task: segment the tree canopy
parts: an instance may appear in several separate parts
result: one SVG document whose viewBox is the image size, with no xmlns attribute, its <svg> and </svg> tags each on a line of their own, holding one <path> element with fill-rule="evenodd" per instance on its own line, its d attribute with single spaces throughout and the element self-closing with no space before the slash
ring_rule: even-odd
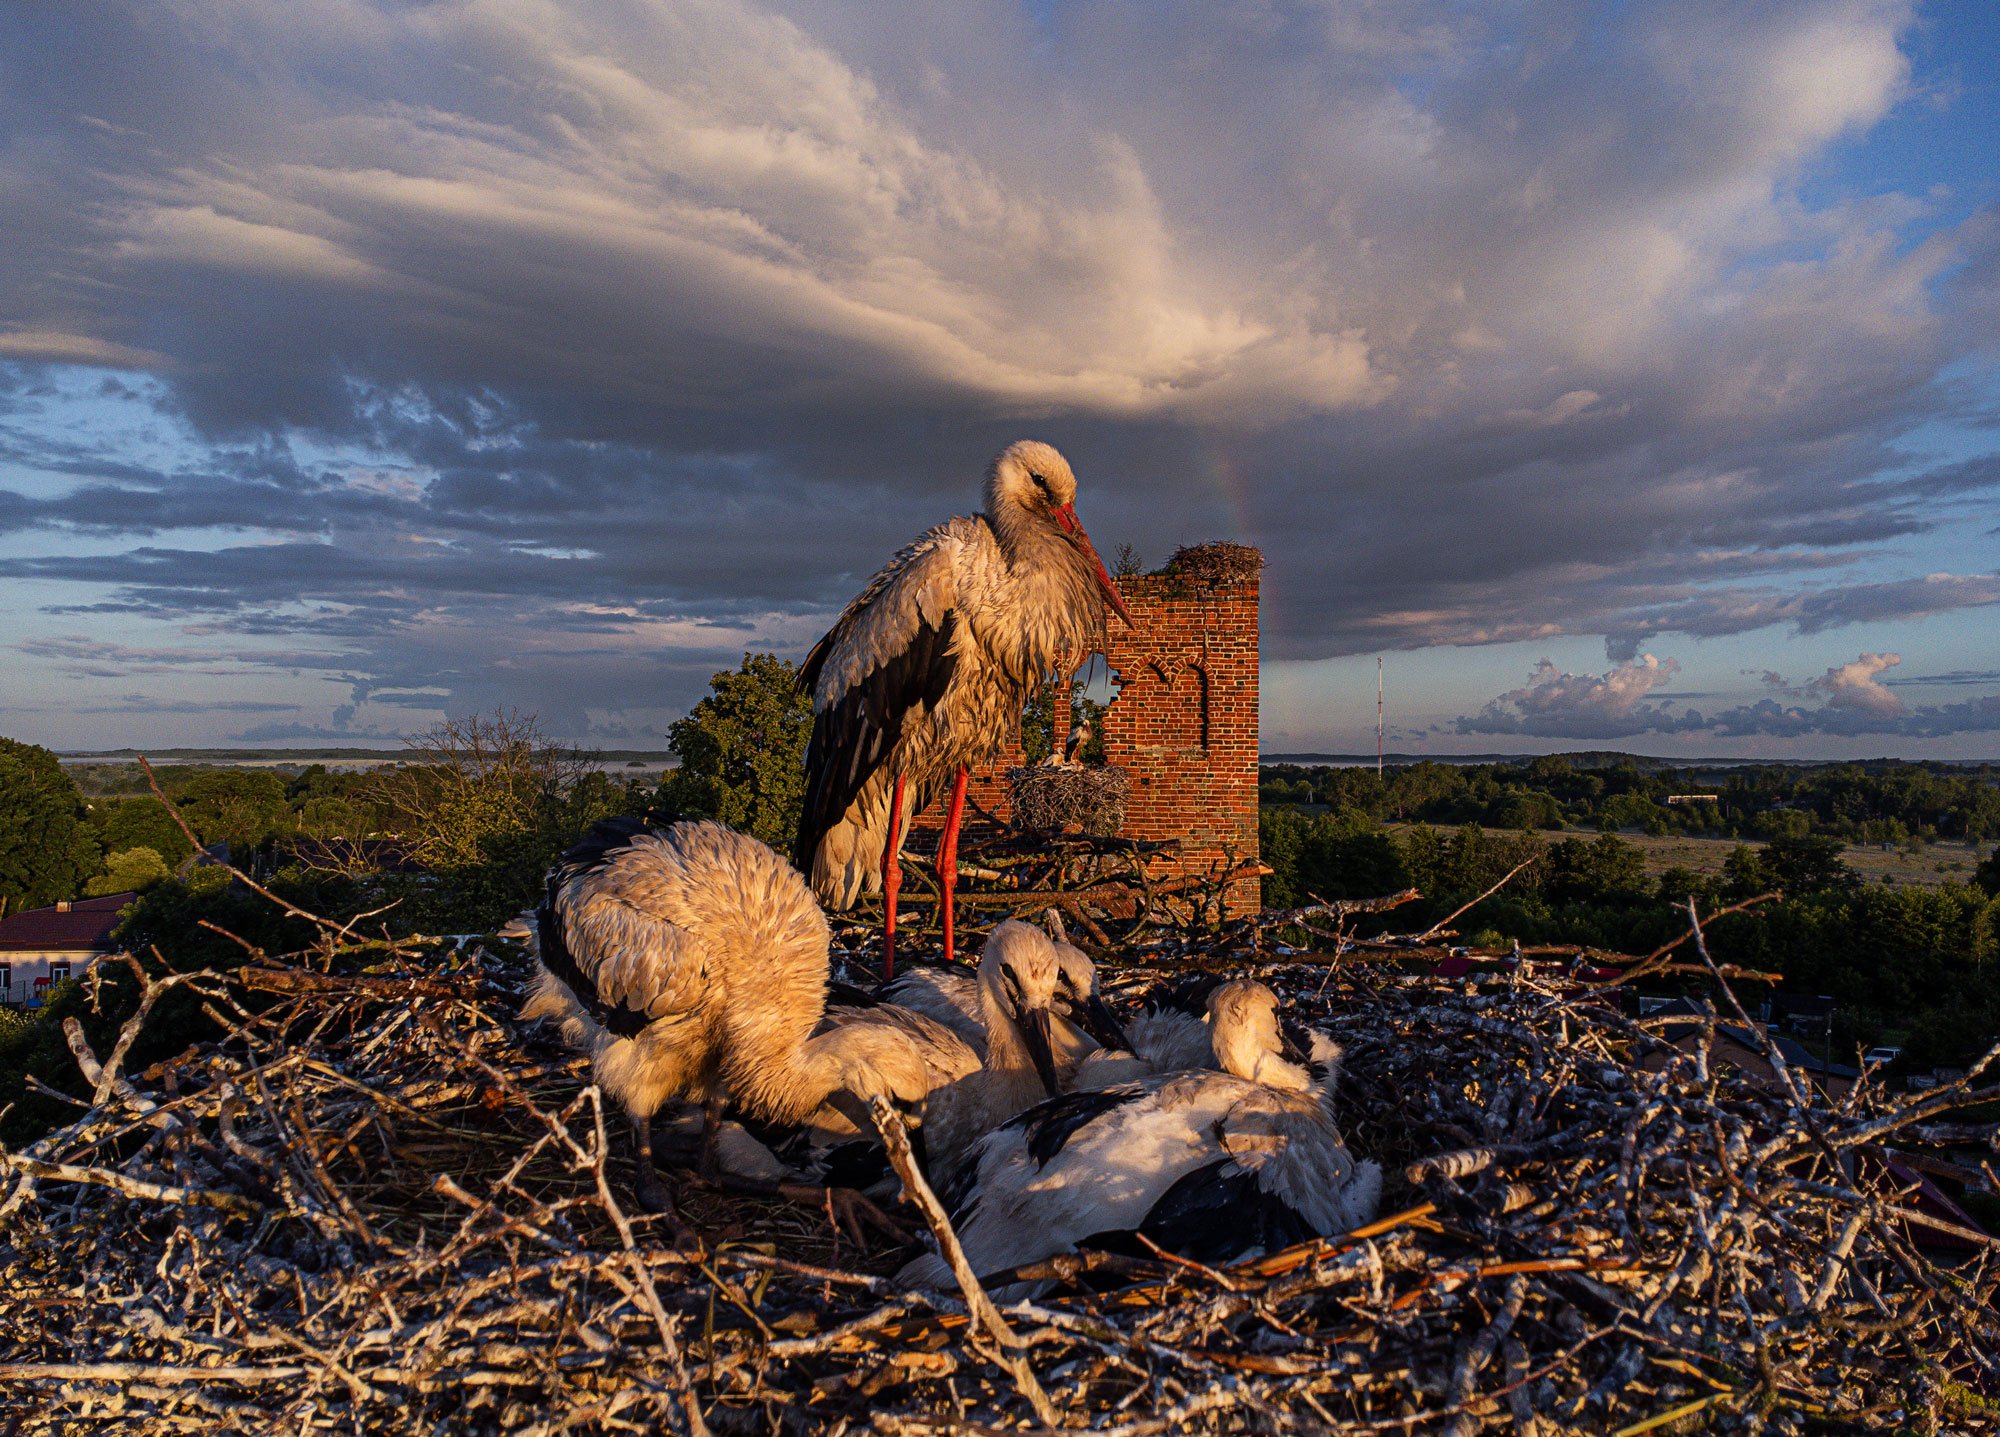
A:
<svg viewBox="0 0 2000 1437">
<path fill-rule="evenodd" d="M 86 883 L 83 895 L 90 897 L 142 891 L 169 877 L 170 872 L 162 856 L 154 849 L 147 847 L 137 847 L 109 853 L 105 860 L 105 871 Z"/>
<path fill-rule="evenodd" d="M 10 910 L 41 906 L 76 896 L 86 879 L 98 871 L 100 856 L 79 791 L 51 750 L 0 737 L 0 897 Z"/>
<path fill-rule="evenodd" d="M 658 806 L 677 817 L 709 817 L 754 836 L 781 851 L 787 851 L 795 837 L 803 805 L 805 753 L 812 727 L 811 697 L 798 685 L 796 665 L 771 655 L 746 653 L 738 670 L 717 672 L 711 679 L 711 692 L 669 730 L 669 745 L 680 765 L 662 778 Z"/>
<path fill-rule="evenodd" d="M 100 800 L 94 805 L 92 814 L 99 841 L 106 850 L 114 852 L 137 848 L 150 848 L 169 865 L 178 864 L 190 851 L 187 840 L 171 813 L 153 796 Z"/>
</svg>

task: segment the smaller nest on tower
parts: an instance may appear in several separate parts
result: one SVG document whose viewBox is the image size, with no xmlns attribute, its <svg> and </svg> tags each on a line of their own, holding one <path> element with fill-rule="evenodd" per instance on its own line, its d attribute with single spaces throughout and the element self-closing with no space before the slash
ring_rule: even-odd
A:
<svg viewBox="0 0 2000 1437">
<path fill-rule="evenodd" d="M 1117 836 L 1123 826 L 1129 783 L 1129 772 L 1122 766 L 1091 766 L 1047 762 L 1030 766 L 1010 768 L 1006 775 L 1016 829 L 1052 835 L 1075 825 L 1083 833 L 1103 837 Z"/>
<path fill-rule="evenodd" d="M 1263 568 L 1264 560 L 1261 551 L 1252 546 L 1226 541 L 1217 541 L 1177 549 L 1161 572 L 1173 577 L 1204 584 L 1224 584 L 1242 581 L 1255 576 Z"/>
</svg>

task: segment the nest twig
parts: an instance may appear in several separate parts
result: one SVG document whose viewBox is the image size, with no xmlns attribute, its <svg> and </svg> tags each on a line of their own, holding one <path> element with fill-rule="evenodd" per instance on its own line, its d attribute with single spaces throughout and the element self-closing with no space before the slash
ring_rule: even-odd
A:
<svg viewBox="0 0 2000 1437">
<path fill-rule="evenodd" d="M 1135 997 L 1197 964 L 1254 973 L 1345 1046 L 1338 1114 L 1351 1147 L 1393 1173 L 1380 1221 L 1216 1271 L 1163 1254 L 1079 1253 L 981 1279 L 1049 1282 L 1043 1298 L 976 1313 L 978 1284 L 945 1293 L 907 1291 L 891 1278 L 908 1251 L 844 1247 L 815 1215 L 682 1184 L 683 1214 L 712 1239 L 704 1251 L 675 1250 L 652 1220 L 624 1210 L 626 1152 L 581 1064 L 515 1022 L 525 963 L 511 948 L 434 940 L 383 950 L 341 944 L 229 974 L 176 975 L 205 999 L 216 1030 L 172 1060 L 140 1073 L 68 1034 L 92 1095 L 71 1122 L 0 1163 L 0 1411 L 11 1432 L 803 1431 L 962 1432 L 1037 1425 L 1113 1434 L 1244 1431 L 1572 1432 L 1904 1430 L 1990 1432 L 2000 1379 L 1999 1244 L 1916 1192 L 1896 1151 L 1929 1142 L 1974 1166 L 1994 1152 L 1992 1054 L 1947 1088 L 1897 1096 L 1866 1080 L 1836 1098 L 1790 1068 L 1741 1015 L 1692 924 L 1686 967 L 1707 976 L 1718 1007 L 1697 1020 L 1630 1019 L 1557 966 L 1516 960 L 1452 982 L 1410 971 L 1406 958 L 1440 952 L 1440 936 L 1354 945 L 1340 925 L 1404 895 L 1163 934 L 1119 953 L 1107 986 Z M 1320 955 L 1284 951 L 1280 936 L 1329 934 Z M 1766 1055 L 1760 1068 L 1725 1060 L 1747 1046 Z"/>
</svg>

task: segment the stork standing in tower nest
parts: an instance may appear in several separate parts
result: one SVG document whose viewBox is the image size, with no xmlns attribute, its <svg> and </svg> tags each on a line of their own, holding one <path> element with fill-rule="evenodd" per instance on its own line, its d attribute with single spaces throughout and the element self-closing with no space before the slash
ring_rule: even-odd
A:
<svg viewBox="0 0 2000 1437">
<path fill-rule="evenodd" d="M 945 823 L 937 857 L 945 957 L 953 957 L 956 856 L 969 768 L 996 760 L 1017 728 L 1028 694 L 1065 657 L 1074 660 L 1103 647 L 1109 612 L 1132 624 L 1131 616 L 1075 512 L 1076 480 L 1064 456 L 1046 443 L 1019 440 L 1000 453 L 986 472 L 984 513 L 939 524 L 900 552 L 874 577 L 807 657 L 799 681 L 812 691 L 815 719 L 808 752 L 806 797 L 794 858 L 824 903 L 844 912 L 867 891 L 884 894 L 884 977 L 893 974 L 900 845 L 912 815 L 947 797 Z"/>
</svg>

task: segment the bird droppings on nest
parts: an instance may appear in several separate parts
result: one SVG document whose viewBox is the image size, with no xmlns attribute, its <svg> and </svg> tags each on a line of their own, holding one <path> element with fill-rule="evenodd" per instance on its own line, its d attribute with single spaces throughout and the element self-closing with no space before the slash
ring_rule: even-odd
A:
<svg viewBox="0 0 2000 1437">
<path fill-rule="evenodd" d="M 1040 835 L 1074 831 L 1098 837 L 1116 837 L 1123 827 L 1130 784 L 1129 770 L 1118 765 L 1091 765 L 1048 761 L 1006 770 L 1006 779 L 1015 829 Z"/>
<path fill-rule="evenodd" d="M 1648 1432 L 1991 1431 L 2000 1365 L 1994 1240 L 1928 1212 L 1881 1170 L 1882 1145 L 1993 1147 L 1997 1125 L 1954 1110 L 2000 1097 L 1983 1062 L 1938 1091 L 1892 1096 L 1870 1081 L 1831 1101 L 1782 1065 L 1759 1081 L 1724 1064 L 1712 1024 L 1630 1020 L 1563 977 L 1448 982 L 1396 972 L 1394 942 L 1334 946 L 1340 961 L 1275 949 L 1278 922 L 1320 927 L 1313 915 L 1270 916 L 1109 954 L 1108 986 L 1129 999 L 1193 966 L 1253 973 L 1346 1049 L 1337 1116 L 1352 1148 L 1392 1173 L 1380 1218 L 1360 1230 L 1211 1269 L 1165 1254 L 1081 1253 L 983 1279 L 1054 1284 L 1032 1303 L 980 1307 L 978 1294 L 910 1291 L 890 1277 L 912 1250 L 839 1240 L 813 1215 L 680 1182 L 683 1215 L 707 1237 L 704 1250 L 675 1250 L 657 1221 L 630 1213 L 603 1102 L 578 1063 L 516 1020 L 528 964 L 513 948 L 336 941 L 281 962 L 166 979 L 200 993 L 227 1031 L 142 1074 L 70 1037 L 94 1099 L 69 1125 L 0 1160 L 0 1407 L 21 1431 L 383 1431 L 964 1432 L 1053 1425 L 1126 1437 L 1194 1431 Z"/>
<path fill-rule="evenodd" d="M 1251 546 L 1225 540 L 1178 548 L 1159 572 L 1163 575 L 1199 584 L 1222 585 L 1244 581 L 1257 575 L 1265 563 L 1261 551 Z"/>
</svg>

